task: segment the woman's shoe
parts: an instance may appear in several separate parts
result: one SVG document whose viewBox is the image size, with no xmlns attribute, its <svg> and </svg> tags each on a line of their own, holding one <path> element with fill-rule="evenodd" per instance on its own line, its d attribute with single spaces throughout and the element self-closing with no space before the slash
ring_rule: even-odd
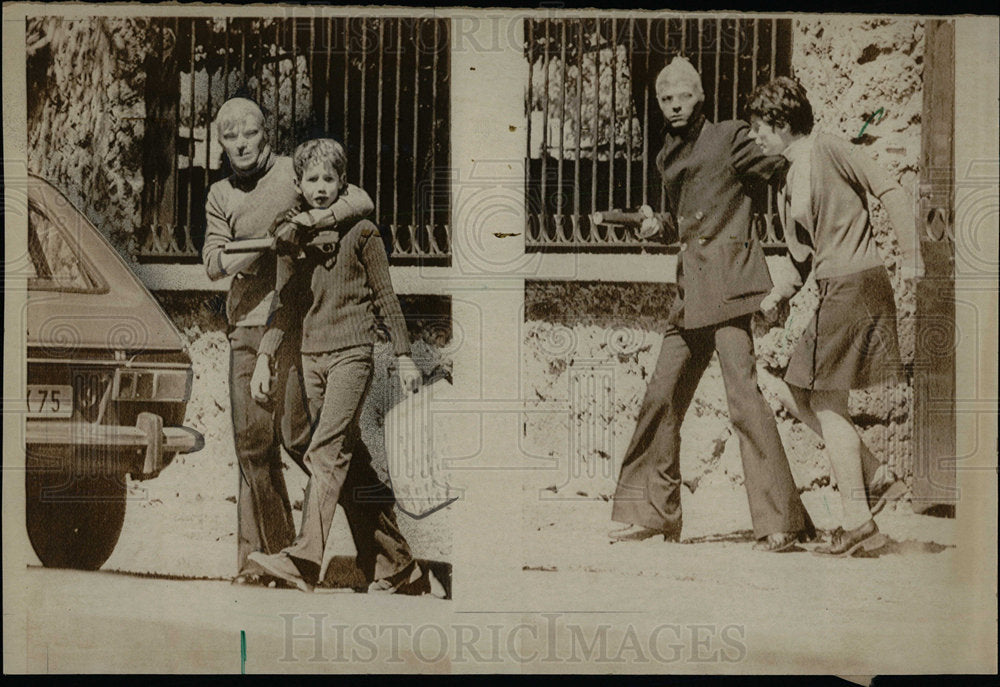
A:
<svg viewBox="0 0 1000 687">
<path fill-rule="evenodd" d="M 842 557 L 851 556 L 858 552 L 870 552 L 884 547 L 886 543 L 886 538 L 879 530 L 874 520 L 870 520 L 861 526 L 852 530 L 845 530 L 838 528 L 833 532 L 829 543 L 818 546 L 812 550 L 814 554 Z"/>
</svg>

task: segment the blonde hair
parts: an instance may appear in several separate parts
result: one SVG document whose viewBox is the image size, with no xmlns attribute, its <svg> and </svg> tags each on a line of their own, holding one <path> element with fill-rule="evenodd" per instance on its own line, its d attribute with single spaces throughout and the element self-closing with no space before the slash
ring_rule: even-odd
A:
<svg viewBox="0 0 1000 687">
<path fill-rule="evenodd" d="M 318 138 L 304 142 L 297 147 L 293 155 L 293 166 L 297 179 L 301 180 L 304 171 L 311 163 L 319 161 L 329 165 L 338 175 L 342 180 L 346 172 L 346 152 L 339 142 L 329 138 Z"/>
<path fill-rule="evenodd" d="M 677 56 L 659 72 L 656 79 L 655 86 L 659 90 L 663 84 L 671 83 L 681 85 L 687 85 L 692 87 L 692 93 L 704 101 L 704 93 L 700 75 L 690 61 L 683 57 Z"/>
<path fill-rule="evenodd" d="M 251 100 L 244 98 L 236 97 L 228 100 L 220 106 L 215 119 L 216 134 L 220 136 L 227 131 L 231 130 L 250 118 L 264 131 L 265 116 L 258 104 Z"/>
</svg>

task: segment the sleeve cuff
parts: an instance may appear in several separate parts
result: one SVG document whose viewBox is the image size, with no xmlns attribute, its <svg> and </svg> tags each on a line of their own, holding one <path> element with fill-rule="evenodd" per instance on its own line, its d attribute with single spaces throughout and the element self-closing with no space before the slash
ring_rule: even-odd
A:
<svg viewBox="0 0 1000 687">
<path fill-rule="evenodd" d="M 273 360 L 276 355 L 277 351 L 281 344 L 283 337 L 283 333 L 277 329 L 268 329 L 263 336 L 258 347 L 258 355 L 267 355 Z"/>
</svg>

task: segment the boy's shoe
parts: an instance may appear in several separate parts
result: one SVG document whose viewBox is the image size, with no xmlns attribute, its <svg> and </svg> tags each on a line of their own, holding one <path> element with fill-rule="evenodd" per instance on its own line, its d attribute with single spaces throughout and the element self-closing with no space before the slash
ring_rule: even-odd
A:
<svg viewBox="0 0 1000 687">
<path fill-rule="evenodd" d="M 659 530 L 632 524 L 609 532 L 608 536 L 611 543 L 634 541 L 642 541 L 659 536 L 663 537 L 664 541 L 671 542 L 678 542 L 680 539 L 680 533 L 678 532 Z"/>
<path fill-rule="evenodd" d="M 884 547 L 886 543 L 886 538 L 879 530 L 873 519 L 859 527 L 848 531 L 838 527 L 833 532 L 829 543 L 818 546 L 812 552 L 818 555 L 826 555 L 840 557 L 845 557 L 853 555 L 858 552 L 870 552 Z"/>
<path fill-rule="evenodd" d="M 304 579 L 297 566 L 289 556 L 282 552 L 275 554 L 265 554 L 261 552 L 252 552 L 248 558 L 265 570 L 267 574 L 290 583 L 303 592 L 313 592 L 313 584 Z"/>
<path fill-rule="evenodd" d="M 373 581 L 368 588 L 368 593 L 416 595 L 430 594 L 438 598 L 445 598 L 446 594 L 443 586 L 429 569 L 425 573 L 416 562 L 412 561 L 404 569 L 389 577 Z"/>
</svg>

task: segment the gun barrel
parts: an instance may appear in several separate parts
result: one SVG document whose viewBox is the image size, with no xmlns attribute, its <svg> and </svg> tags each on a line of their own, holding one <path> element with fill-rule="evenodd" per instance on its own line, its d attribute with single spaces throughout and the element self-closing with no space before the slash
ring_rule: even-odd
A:
<svg viewBox="0 0 1000 687">
<path fill-rule="evenodd" d="M 646 219 L 651 215 L 641 209 L 635 211 L 612 209 L 605 211 L 592 213 L 590 219 L 593 224 L 602 225 L 632 226 L 637 227 Z"/>
<path fill-rule="evenodd" d="M 235 254 L 258 253 L 274 249 L 275 240 L 271 237 L 256 239 L 247 239 L 229 242 L 224 246 L 223 252 L 227 254 Z"/>
</svg>

